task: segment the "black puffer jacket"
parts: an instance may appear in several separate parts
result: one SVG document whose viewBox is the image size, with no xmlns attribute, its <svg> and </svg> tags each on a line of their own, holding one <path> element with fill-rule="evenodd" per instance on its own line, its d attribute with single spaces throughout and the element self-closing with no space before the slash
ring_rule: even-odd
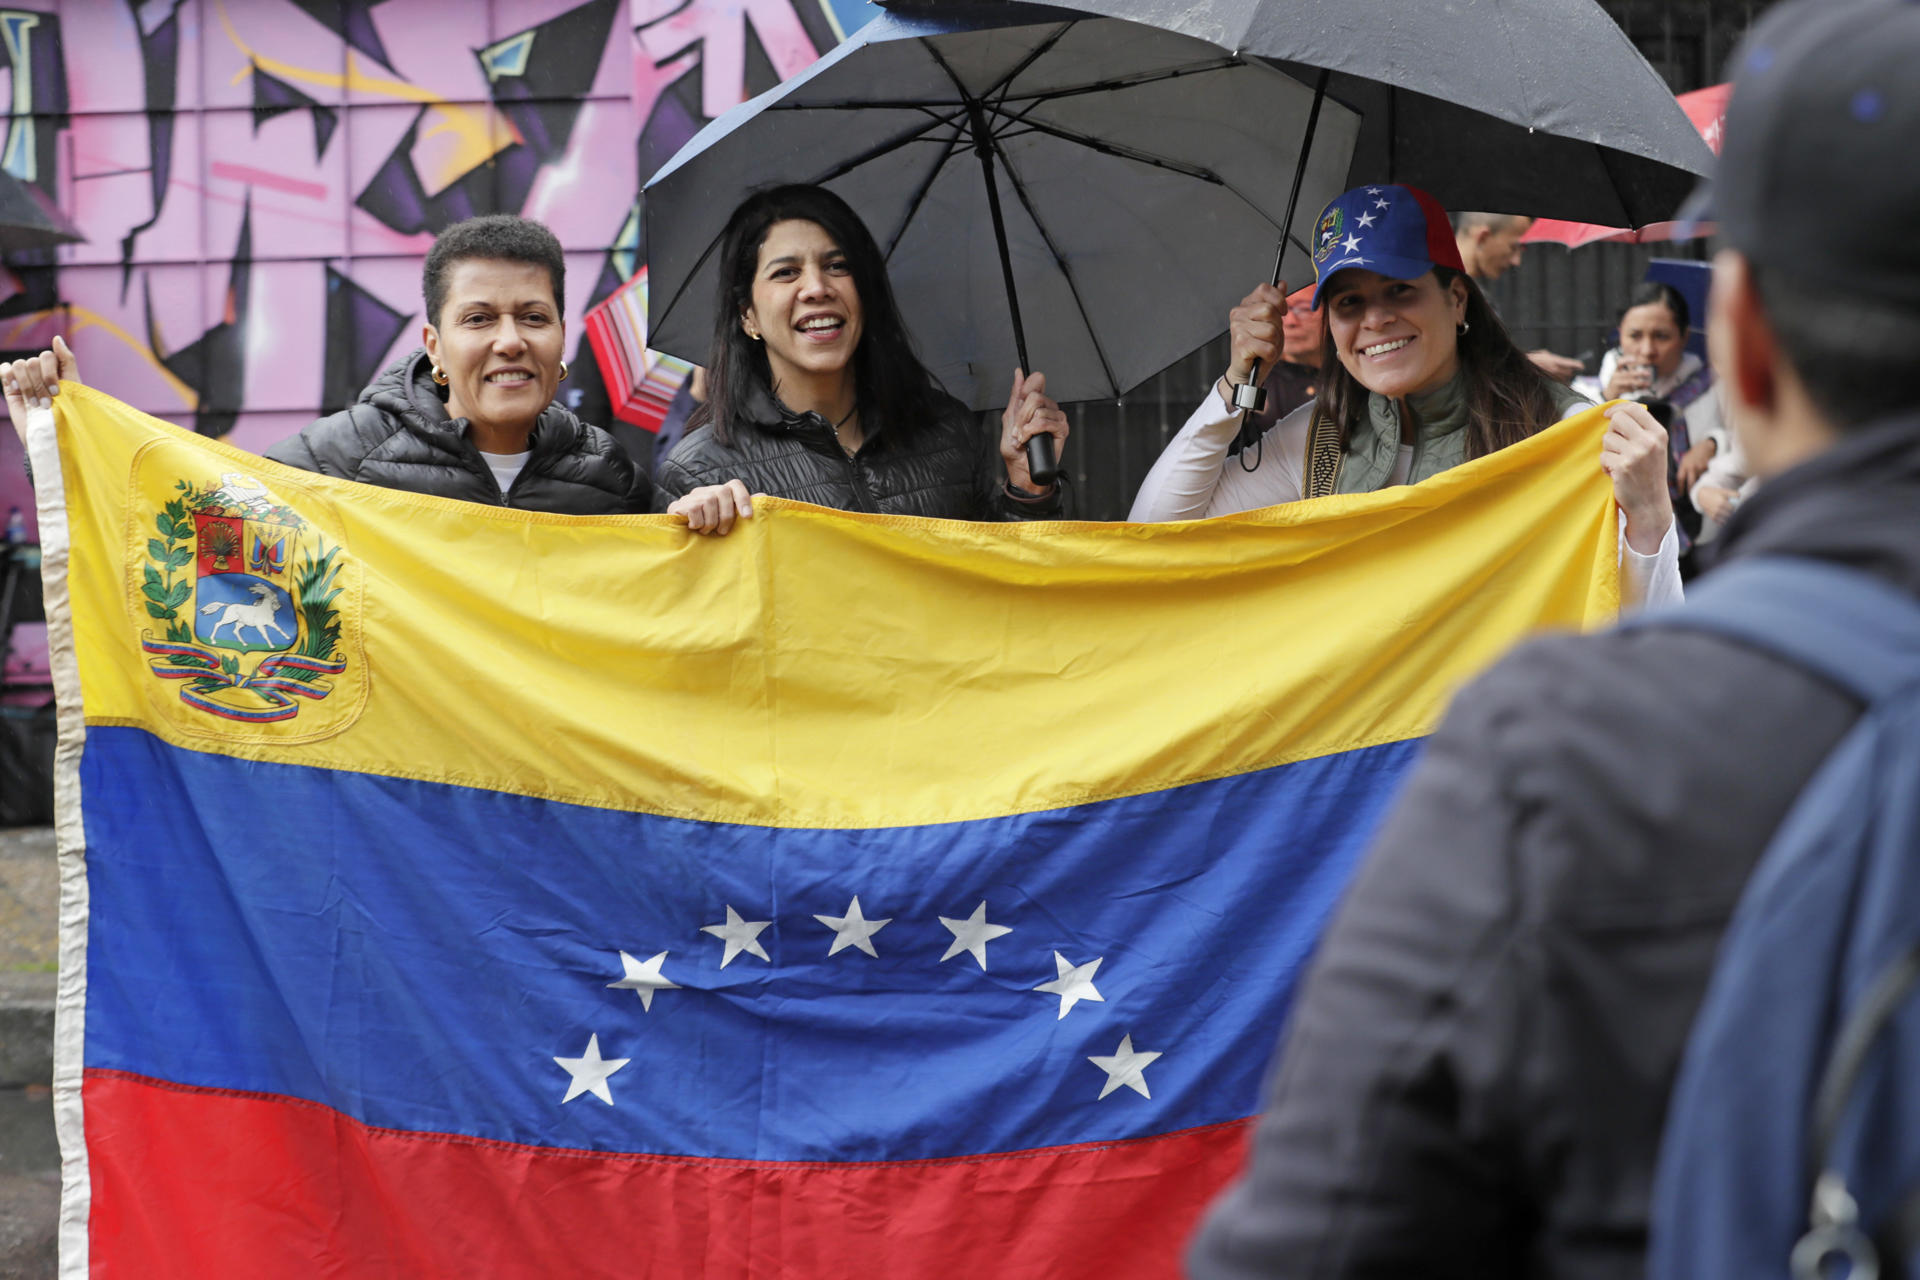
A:
<svg viewBox="0 0 1920 1280">
<path fill-rule="evenodd" d="M 424 350 L 417 350 L 381 373 L 349 409 L 321 418 L 267 452 L 267 457 L 305 470 L 389 488 L 487 504 L 565 514 L 615 514 L 647 511 L 645 485 L 625 451 L 603 430 L 580 422 L 572 413 L 554 403 L 542 412 L 531 435 L 527 463 L 505 496 L 465 430 L 465 419 L 450 419 L 435 389 Z"/>
<path fill-rule="evenodd" d="M 1006 491 L 1004 464 L 992 439 L 979 429 L 972 413 L 956 400 L 947 397 L 938 421 L 911 439 L 902 442 L 885 435 L 869 441 L 851 458 L 843 450 L 832 426 L 816 413 L 796 414 L 758 385 L 749 388 L 730 445 L 721 445 L 709 423 L 691 431 L 655 471 L 655 504 L 660 509 L 695 488 L 740 479 L 750 491 L 851 511 L 983 521 L 1046 518 L 1059 514 L 1059 490 L 1036 501 L 1020 501 Z"/>
</svg>

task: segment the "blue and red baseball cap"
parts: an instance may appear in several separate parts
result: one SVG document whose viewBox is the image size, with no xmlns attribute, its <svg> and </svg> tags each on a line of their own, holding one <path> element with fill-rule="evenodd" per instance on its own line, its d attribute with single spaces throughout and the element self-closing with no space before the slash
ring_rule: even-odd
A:
<svg viewBox="0 0 1920 1280">
<path fill-rule="evenodd" d="M 1336 273 L 1350 267 L 1364 268 L 1394 279 L 1413 279 L 1440 265 L 1465 271 L 1447 213 L 1434 197 L 1422 190 L 1398 183 L 1355 187 L 1328 204 L 1316 225 L 1311 248 L 1316 271 L 1313 305 L 1319 307 L 1325 286 Z"/>
</svg>

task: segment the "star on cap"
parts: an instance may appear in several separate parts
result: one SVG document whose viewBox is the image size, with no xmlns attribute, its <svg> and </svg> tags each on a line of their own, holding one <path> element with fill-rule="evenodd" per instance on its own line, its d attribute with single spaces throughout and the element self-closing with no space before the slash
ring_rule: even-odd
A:
<svg viewBox="0 0 1920 1280">
<path fill-rule="evenodd" d="M 962 920 L 939 916 L 939 922 L 954 935 L 954 940 L 941 958 L 942 963 L 961 953 L 969 953 L 974 957 L 982 971 L 987 970 L 986 943 L 1014 931 L 1009 926 L 989 924 L 985 919 L 986 905 L 983 899 L 969 918 Z"/>
<path fill-rule="evenodd" d="M 679 985 L 663 977 L 661 970 L 663 961 L 669 953 L 664 950 L 643 963 L 622 950 L 619 954 L 624 970 L 624 977 L 606 985 L 611 989 L 635 990 L 642 1002 L 644 1011 L 650 1012 L 651 1000 L 657 990 L 680 989 Z"/>
<path fill-rule="evenodd" d="M 814 918 L 836 932 L 836 936 L 827 954 L 831 956 L 850 946 L 877 958 L 877 953 L 871 940 L 874 934 L 889 923 L 891 918 L 868 920 L 864 918 L 858 897 L 854 895 L 845 915 L 840 917 L 816 914 Z"/>
<path fill-rule="evenodd" d="M 1362 213 L 1358 218 L 1356 224 L 1359 228 L 1369 228 L 1376 219 L 1376 215 L 1369 213 Z"/>
<path fill-rule="evenodd" d="M 726 908 L 727 918 L 724 923 L 704 926 L 701 931 L 722 939 L 726 945 L 720 967 L 724 969 L 733 959 L 743 952 L 770 962 L 770 958 L 757 939 L 758 934 L 771 925 L 771 921 L 744 921 L 733 907 L 729 904 Z"/>
<path fill-rule="evenodd" d="M 1342 243 L 1342 247 L 1347 253 L 1352 253 L 1357 251 L 1362 243 L 1360 239 L 1350 234 Z"/>
<path fill-rule="evenodd" d="M 1151 1097 L 1143 1074 L 1144 1068 L 1163 1055 L 1159 1052 L 1143 1052 L 1134 1050 L 1130 1034 L 1123 1037 L 1113 1056 L 1089 1056 L 1088 1060 L 1107 1074 L 1107 1079 L 1099 1095 L 1103 1099 L 1124 1085 L 1146 1098 Z"/>
<path fill-rule="evenodd" d="M 562 1106 L 584 1093 L 592 1093 L 610 1106 L 613 1102 L 607 1079 L 628 1064 L 631 1059 L 604 1059 L 598 1047 L 597 1034 L 592 1034 L 583 1056 L 578 1058 L 553 1057 L 553 1061 L 567 1071 L 571 1078 L 568 1089 L 562 1100 Z"/>
<path fill-rule="evenodd" d="M 1086 964 L 1074 966 L 1056 950 L 1054 956 L 1058 973 L 1056 979 L 1038 985 L 1032 990 L 1060 996 L 1060 1005 L 1057 1019 L 1064 1019 L 1075 1004 L 1082 1000 L 1104 1002 L 1104 998 L 1093 984 L 1092 977 L 1104 960 L 1101 956 Z"/>
</svg>

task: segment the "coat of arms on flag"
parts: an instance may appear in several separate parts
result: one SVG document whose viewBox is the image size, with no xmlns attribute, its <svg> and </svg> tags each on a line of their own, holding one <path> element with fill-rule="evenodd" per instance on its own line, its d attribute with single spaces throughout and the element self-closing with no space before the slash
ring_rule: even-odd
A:
<svg viewBox="0 0 1920 1280">
<path fill-rule="evenodd" d="M 208 476 L 206 458 L 182 457 L 164 445 L 141 456 L 137 485 L 159 489 L 144 512 L 135 512 L 132 554 L 135 623 L 149 672 L 189 713 L 186 726 L 229 735 L 235 722 L 267 726 L 297 721 L 300 738 L 335 729 L 353 714 L 347 705 L 318 722 L 305 711 L 334 697 L 339 678 L 352 666 L 348 617 L 350 563 L 337 539 L 330 538 L 248 472 L 228 470 Z"/>
</svg>

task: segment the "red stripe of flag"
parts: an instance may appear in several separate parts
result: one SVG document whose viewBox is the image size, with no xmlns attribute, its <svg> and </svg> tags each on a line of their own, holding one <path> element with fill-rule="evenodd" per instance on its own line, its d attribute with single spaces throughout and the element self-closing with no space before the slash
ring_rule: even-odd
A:
<svg viewBox="0 0 1920 1280">
<path fill-rule="evenodd" d="M 94 1276 L 192 1280 L 213 1276 L 491 1277 L 497 1280 L 575 1275 L 680 1278 L 980 1275 L 1012 1280 L 1176 1276 L 1183 1244 L 1207 1202 L 1242 1166 L 1248 1125 L 1244 1120 L 1138 1140 L 929 1161 L 852 1164 L 780 1163 L 595 1153 L 372 1128 L 324 1106 L 291 1098 L 184 1087 L 122 1072 L 92 1071 L 83 1091 L 92 1182 L 91 1269 Z"/>
</svg>

